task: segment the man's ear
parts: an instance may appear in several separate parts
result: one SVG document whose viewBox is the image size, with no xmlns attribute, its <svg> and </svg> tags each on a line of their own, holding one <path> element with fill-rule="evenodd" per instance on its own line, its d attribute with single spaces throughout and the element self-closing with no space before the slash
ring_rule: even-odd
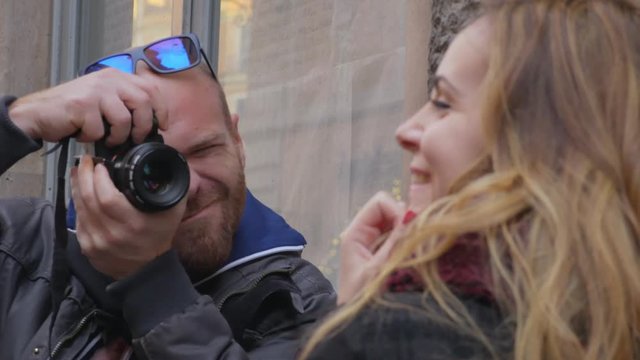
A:
<svg viewBox="0 0 640 360">
<path fill-rule="evenodd" d="M 239 115 L 236 113 L 230 115 L 231 123 L 231 130 L 232 136 L 239 150 L 241 157 L 241 161 L 244 169 L 245 163 L 245 155 L 244 142 L 239 132 Z"/>
</svg>

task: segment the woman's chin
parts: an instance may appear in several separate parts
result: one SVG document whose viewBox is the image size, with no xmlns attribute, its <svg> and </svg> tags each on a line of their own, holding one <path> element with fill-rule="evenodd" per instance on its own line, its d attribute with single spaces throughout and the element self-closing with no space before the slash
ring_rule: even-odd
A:
<svg viewBox="0 0 640 360">
<path fill-rule="evenodd" d="M 430 205 L 432 201 L 432 183 L 424 183 L 422 184 L 411 184 L 409 189 L 408 200 L 408 209 L 418 213 L 420 212 Z"/>
</svg>

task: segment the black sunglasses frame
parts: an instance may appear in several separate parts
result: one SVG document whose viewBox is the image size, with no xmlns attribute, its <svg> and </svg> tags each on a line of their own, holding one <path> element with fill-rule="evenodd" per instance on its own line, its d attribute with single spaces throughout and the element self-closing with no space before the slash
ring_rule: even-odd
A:
<svg viewBox="0 0 640 360">
<path fill-rule="evenodd" d="M 88 71 L 91 68 L 100 64 L 98 63 L 110 58 L 126 55 L 130 57 L 132 62 L 132 72 L 135 73 L 136 65 L 138 61 L 143 61 L 155 72 L 161 74 L 169 74 L 184 71 L 192 68 L 200 64 L 203 58 L 214 79 L 218 81 L 217 76 L 200 44 L 198 37 L 193 33 L 187 33 L 189 34 L 177 35 L 164 38 L 148 44 L 132 48 L 126 51 L 106 56 L 92 62 L 79 73 L 79 77 L 95 71 Z M 158 68 L 145 54 L 144 51 L 150 47 L 162 42 L 173 39 L 182 39 L 185 38 L 190 39 L 197 49 L 198 56 L 195 62 L 187 67 L 179 69 L 169 69 L 167 70 Z M 99 65 L 107 68 L 109 66 Z"/>
</svg>

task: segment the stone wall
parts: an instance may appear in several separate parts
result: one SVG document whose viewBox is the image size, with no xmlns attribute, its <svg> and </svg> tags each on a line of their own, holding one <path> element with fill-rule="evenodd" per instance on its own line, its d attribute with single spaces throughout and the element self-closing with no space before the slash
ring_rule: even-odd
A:
<svg viewBox="0 0 640 360">
<path fill-rule="evenodd" d="M 49 83 L 50 62 L 51 10 L 52 2 L 37 0 L 22 0 L 20 1 L 0 1 L 0 94 L 9 94 L 18 96 L 47 87 Z M 0 198 L 12 196 L 42 196 L 44 180 L 44 158 L 38 153 L 34 153 L 13 166 L 10 170 L 0 176 Z"/>
</svg>

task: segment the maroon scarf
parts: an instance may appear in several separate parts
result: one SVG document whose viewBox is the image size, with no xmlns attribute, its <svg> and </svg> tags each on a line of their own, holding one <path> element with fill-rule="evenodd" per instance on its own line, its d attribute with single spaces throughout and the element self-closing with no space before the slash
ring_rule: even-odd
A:
<svg viewBox="0 0 640 360">
<path fill-rule="evenodd" d="M 458 239 L 453 247 L 438 260 L 438 267 L 439 273 L 444 282 L 449 285 L 453 292 L 461 296 L 479 297 L 486 300 L 493 301 L 493 295 L 491 289 L 491 278 L 487 262 L 488 256 L 486 247 L 479 237 L 475 235 L 467 235 Z M 389 292 L 412 292 L 424 290 L 424 285 L 421 278 L 414 269 L 407 268 L 394 271 L 387 280 L 385 286 Z M 405 216 L 403 223 L 408 223 L 417 215 L 410 210 Z"/>
</svg>

